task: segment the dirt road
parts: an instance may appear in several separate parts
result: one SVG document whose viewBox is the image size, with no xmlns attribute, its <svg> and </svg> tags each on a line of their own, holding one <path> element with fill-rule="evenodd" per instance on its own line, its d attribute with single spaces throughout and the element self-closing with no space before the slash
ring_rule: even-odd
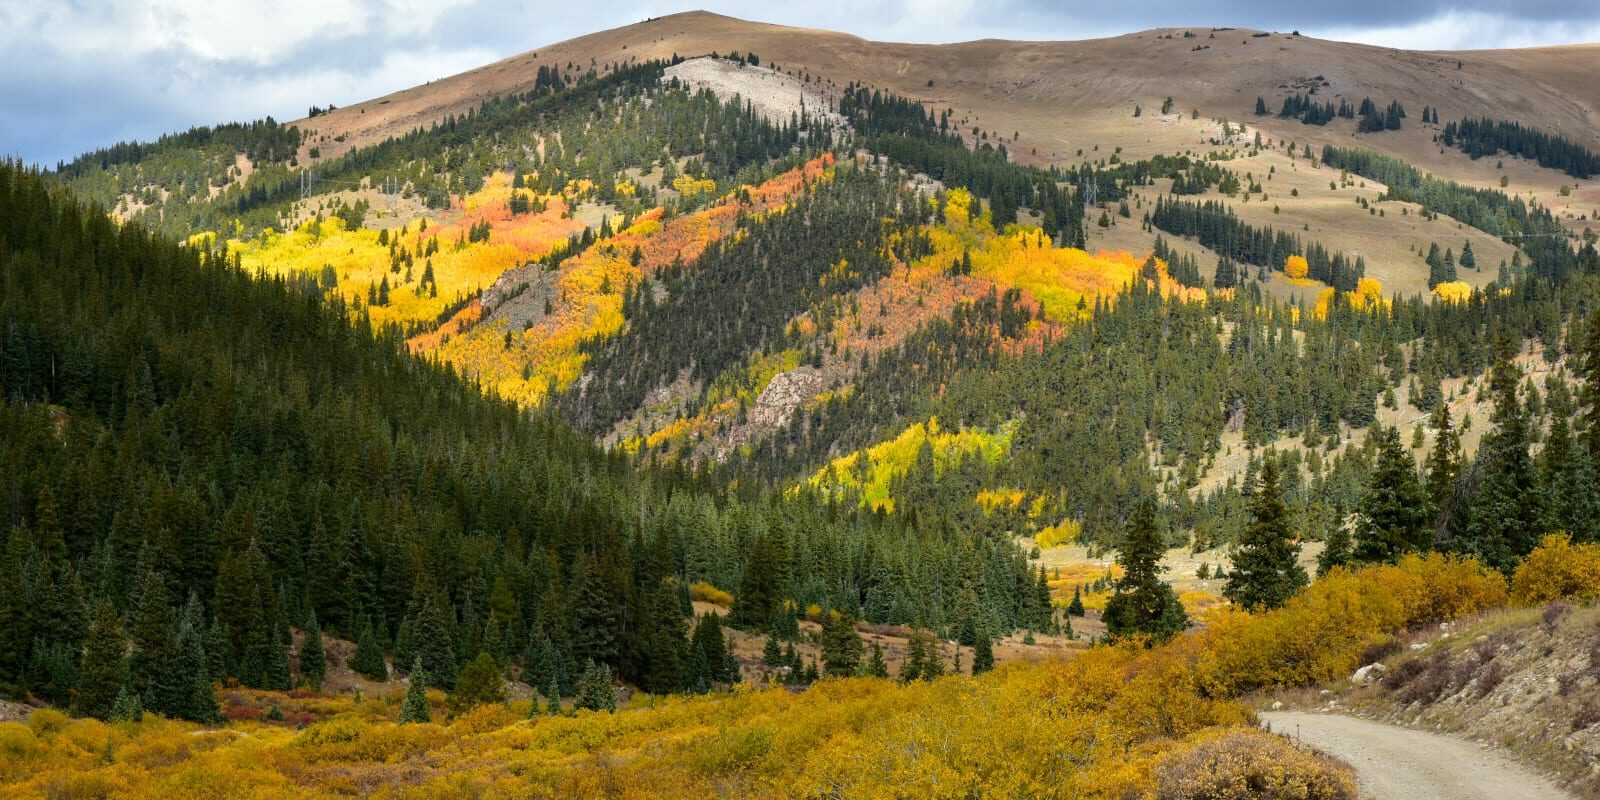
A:
<svg viewBox="0 0 1600 800">
<path fill-rule="evenodd" d="M 1291 712 L 1264 712 L 1259 717 L 1272 731 L 1296 738 L 1313 747 L 1348 762 L 1356 771 L 1362 797 L 1380 800 L 1571 800 L 1570 795 L 1559 790 L 1548 780 L 1515 763 L 1500 752 L 1461 739 L 1338 715 Z"/>
</svg>

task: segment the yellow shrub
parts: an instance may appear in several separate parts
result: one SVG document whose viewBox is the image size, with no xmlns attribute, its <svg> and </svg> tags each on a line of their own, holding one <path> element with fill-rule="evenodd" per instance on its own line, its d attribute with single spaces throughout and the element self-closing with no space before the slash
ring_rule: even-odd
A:
<svg viewBox="0 0 1600 800">
<path fill-rule="evenodd" d="M 690 584 L 689 589 L 692 600 L 711 603 L 724 608 L 730 608 L 734 597 L 729 593 L 705 581 L 699 581 Z"/>
<path fill-rule="evenodd" d="M 1274 685 L 1305 686 L 1342 677 L 1357 667 L 1362 649 L 1409 626 L 1459 617 L 1505 603 L 1505 579 L 1471 559 L 1459 559 L 1436 554 L 1403 558 L 1399 565 L 1375 567 L 1354 571 L 1337 568 L 1276 610 L 1255 616 L 1236 611 L 1217 611 L 1203 636 L 1206 641 L 1196 661 L 1199 680 L 1208 692 L 1227 695 Z"/>
<path fill-rule="evenodd" d="M 1035 536 L 1035 543 L 1042 548 L 1047 548 L 1070 544 L 1076 541 L 1081 531 L 1081 525 L 1078 521 L 1071 519 L 1066 519 L 1055 525 L 1049 526 L 1039 531 Z"/>
<path fill-rule="evenodd" d="M 1586 543 L 1573 545 L 1565 532 L 1546 535 L 1538 547 L 1531 552 L 1516 569 L 1512 583 L 1512 597 L 1516 603 L 1527 606 L 1538 605 L 1559 600 L 1574 599 L 1588 603 L 1600 598 L 1600 545 Z"/>
<path fill-rule="evenodd" d="M 1292 255 L 1286 258 L 1283 270 L 1286 277 L 1292 282 L 1300 283 L 1307 282 L 1309 267 L 1307 259 L 1299 255 Z"/>
</svg>

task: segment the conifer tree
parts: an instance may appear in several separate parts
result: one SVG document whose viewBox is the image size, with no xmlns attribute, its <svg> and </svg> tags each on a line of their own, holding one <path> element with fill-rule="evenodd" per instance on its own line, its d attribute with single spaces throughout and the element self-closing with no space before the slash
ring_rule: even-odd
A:
<svg viewBox="0 0 1600 800">
<path fill-rule="evenodd" d="M 1353 557 L 1353 542 L 1348 528 L 1346 515 L 1342 503 L 1336 503 L 1333 515 L 1331 529 L 1326 538 L 1323 552 L 1319 554 L 1317 574 L 1319 577 L 1325 575 L 1334 568 L 1349 564 Z"/>
<path fill-rule="evenodd" d="M 1468 519 L 1461 536 L 1461 549 L 1478 557 L 1486 564 L 1508 572 L 1515 567 L 1519 558 L 1532 550 L 1541 532 L 1543 513 L 1538 501 L 1540 495 L 1535 468 L 1530 455 L 1531 433 L 1526 411 L 1519 396 L 1521 373 L 1512 360 L 1509 345 L 1501 344 L 1497 365 L 1491 370 L 1489 388 L 1496 406 L 1490 420 L 1496 425 L 1481 441 L 1474 469 L 1478 481 L 1469 501 Z"/>
<path fill-rule="evenodd" d="M 357 646 L 349 662 L 349 668 L 373 681 L 388 681 L 388 670 L 383 651 L 370 622 L 363 621 L 357 641 Z"/>
<path fill-rule="evenodd" d="M 729 681 L 729 673 L 720 615 L 714 612 L 708 612 L 699 619 L 692 636 L 689 680 L 698 691 L 707 691 L 716 683 Z"/>
<path fill-rule="evenodd" d="M 1082 599 L 1082 590 L 1081 586 L 1075 586 L 1073 597 L 1066 610 L 1069 616 L 1084 617 L 1086 612 Z"/>
<path fill-rule="evenodd" d="M 1385 427 L 1373 432 L 1377 447 L 1376 463 L 1358 509 L 1359 516 L 1355 540 L 1354 559 L 1361 562 L 1395 562 L 1402 555 L 1431 547 L 1430 514 L 1426 496 L 1418 480 L 1413 459 L 1402 443 L 1398 427 Z"/>
<path fill-rule="evenodd" d="M 1165 641 L 1188 626 L 1188 618 L 1171 587 L 1159 578 L 1162 568 L 1160 561 L 1165 551 L 1156 522 L 1154 500 L 1147 499 L 1140 502 L 1131 519 L 1116 562 L 1125 570 L 1103 614 L 1109 637 L 1118 638 L 1139 635 L 1150 637 L 1152 641 Z"/>
<path fill-rule="evenodd" d="M 426 671 L 419 656 L 414 662 L 409 677 L 409 685 L 400 710 L 398 720 L 401 724 L 430 722 L 431 718 L 431 705 L 426 695 L 427 679 Z"/>
<path fill-rule="evenodd" d="M 475 707 L 495 703 L 504 703 L 506 699 L 505 683 L 499 666 L 491 654 L 480 651 L 478 655 L 463 668 L 449 697 L 450 708 L 453 715 L 459 715 Z"/>
<path fill-rule="evenodd" d="M 1244 609 L 1278 608 L 1309 582 L 1304 570 L 1297 562 L 1300 548 L 1293 533 L 1289 510 L 1283 498 L 1276 458 L 1268 457 L 1261 473 L 1260 483 L 1249 507 L 1250 520 L 1234 552 L 1233 565 L 1223 594 Z"/>
<path fill-rule="evenodd" d="M 864 646 L 856 631 L 854 617 L 847 610 L 831 612 L 824 616 L 822 635 L 822 657 L 825 675 L 839 677 L 854 675 L 860 668 Z"/>
<path fill-rule="evenodd" d="M 774 667 L 781 664 L 783 659 L 783 653 L 775 635 L 769 635 L 766 640 L 763 646 L 763 664 L 770 667 Z"/>
<path fill-rule="evenodd" d="M 906 683 L 922 679 L 925 666 L 929 657 L 927 650 L 927 642 L 920 629 L 914 629 L 908 641 L 906 657 L 902 660 L 898 676 L 899 681 Z"/>
<path fill-rule="evenodd" d="M 562 694 L 553 677 L 543 690 L 547 703 L 547 714 L 553 716 L 558 715 L 562 713 Z"/>
<path fill-rule="evenodd" d="M 78 689 L 74 698 L 73 711 L 77 714 L 107 720 L 119 695 L 123 693 L 126 681 L 126 640 L 123 634 L 121 621 L 110 603 L 102 600 L 91 624 L 79 671 Z"/>
<path fill-rule="evenodd" d="M 591 661 L 587 662 L 578 682 L 576 708 L 581 709 L 612 712 L 616 711 L 616 700 L 612 688 L 612 674 L 608 665 Z"/>
<path fill-rule="evenodd" d="M 875 641 L 871 645 L 868 658 L 863 668 L 863 674 L 870 677 L 881 678 L 885 679 L 889 677 L 888 667 L 884 658 L 881 646 Z"/>
<path fill-rule="evenodd" d="M 994 666 L 994 656 L 991 638 L 985 633 L 979 637 L 978 641 L 974 648 L 972 667 L 972 675 L 979 675 L 992 670 Z"/>
<path fill-rule="evenodd" d="M 1581 409 L 1581 433 L 1592 462 L 1600 469 L 1600 309 L 1592 309 L 1584 324 L 1584 333 L 1576 359 L 1578 375 L 1582 381 L 1579 397 Z"/>
<path fill-rule="evenodd" d="M 320 626 L 313 613 L 306 629 L 301 647 L 298 654 L 299 671 L 302 679 L 314 690 L 320 690 L 326 671 L 326 658 Z"/>
<path fill-rule="evenodd" d="M 1430 416 L 1430 427 L 1434 433 L 1434 445 L 1425 462 L 1426 495 L 1435 518 L 1435 530 L 1449 537 L 1453 532 L 1458 478 L 1460 473 L 1462 458 L 1459 435 L 1455 428 L 1448 405 L 1440 402 Z"/>
<path fill-rule="evenodd" d="M 457 669 L 456 656 L 448 613 L 444 610 L 442 601 L 437 598 L 429 598 L 422 601 L 421 606 L 412 622 L 411 631 L 416 655 L 420 657 L 432 686 L 448 690 L 454 687 Z"/>
<path fill-rule="evenodd" d="M 107 720 L 113 722 L 141 722 L 143 718 L 143 707 L 137 693 L 130 691 L 126 684 L 119 692 L 111 707 Z"/>
</svg>

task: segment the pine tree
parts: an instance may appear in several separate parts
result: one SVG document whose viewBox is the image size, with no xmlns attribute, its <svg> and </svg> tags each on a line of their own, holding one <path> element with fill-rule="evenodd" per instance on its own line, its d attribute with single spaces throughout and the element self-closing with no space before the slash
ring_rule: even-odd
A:
<svg viewBox="0 0 1600 800">
<path fill-rule="evenodd" d="M 119 695 L 123 693 L 126 681 L 126 640 L 123 634 L 121 621 L 110 602 L 101 601 L 90 627 L 89 635 L 80 664 L 78 687 L 73 706 L 74 713 L 107 720 Z"/>
<path fill-rule="evenodd" d="M 688 686 L 690 679 L 688 672 L 688 643 L 674 581 L 662 581 L 650 602 L 651 629 L 646 632 L 646 661 L 644 687 L 650 692 L 665 693 L 681 691 Z"/>
<path fill-rule="evenodd" d="M 854 618 L 848 611 L 836 612 L 825 614 L 822 633 L 822 657 L 825 675 L 838 677 L 854 675 L 860 668 L 864 648 L 861 638 L 856 632 Z"/>
<path fill-rule="evenodd" d="M 505 683 L 499 665 L 490 653 L 481 652 L 463 668 L 449 697 L 449 703 L 452 715 L 459 715 L 478 706 L 496 703 L 504 703 L 506 699 Z"/>
<path fill-rule="evenodd" d="M 313 613 L 306 629 L 301 647 L 298 654 L 299 670 L 302 679 L 314 690 L 320 690 L 326 671 L 326 657 L 322 640 L 321 629 Z"/>
<path fill-rule="evenodd" d="M 972 671 L 972 675 L 979 675 L 994 669 L 994 654 L 991 640 L 987 634 L 982 634 L 974 648 Z"/>
<path fill-rule="evenodd" d="M 163 682 L 174 652 L 177 623 L 176 606 L 163 575 L 147 567 L 139 578 L 133 610 L 128 624 L 132 648 L 129 660 L 129 679 L 135 691 L 139 693 L 147 708 L 158 713 L 169 713 L 174 701 L 170 696 L 154 697 L 155 693 L 168 687 Z"/>
<path fill-rule="evenodd" d="M 1478 482 L 1469 500 L 1468 521 L 1461 535 L 1461 549 L 1478 557 L 1486 564 L 1509 572 L 1521 557 L 1533 549 L 1541 532 L 1542 512 L 1536 471 L 1530 455 L 1531 433 L 1526 411 L 1519 397 L 1521 373 L 1512 360 L 1509 345 L 1502 345 L 1497 364 L 1491 372 L 1489 388 L 1496 402 L 1491 420 L 1496 426 L 1482 439 L 1474 468 Z"/>
<path fill-rule="evenodd" d="M 1172 589 L 1158 577 L 1163 568 L 1159 563 L 1165 551 L 1156 523 L 1154 501 L 1147 499 L 1140 502 L 1131 519 L 1117 560 L 1125 575 L 1119 580 L 1103 614 L 1109 636 L 1116 638 L 1140 635 L 1150 637 L 1152 641 L 1163 641 L 1182 631 L 1188 624 L 1187 616 Z"/>
<path fill-rule="evenodd" d="M 1069 616 L 1084 617 L 1086 612 L 1082 599 L 1082 591 L 1081 586 L 1075 586 L 1073 597 L 1066 610 Z"/>
<path fill-rule="evenodd" d="M 363 621 L 357 641 L 357 646 L 349 662 L 349 668 L 373 681 L 388 681 L 388 671 L 384 653 L 370 622 Z"/>
<path fill-rule="evenodd" d="M 1456 501 L 1457 482 L 1460 474 L 1462 458 L 1459 435 L 1456 430 L 1447 404 L 1439 403 L 1430 416 L 1430 427 L 1434 433 L 1434 446 L 1425 462 L 1426 494 L 1435 519 L 1435 529 L 1448 537 L 1453 533 Z"/>
<path fill-rule="evenodd" d="M 881 647 L 877 642 L 873 642 L 870 648 L 868 659 L 863 668 L 863 674 L 870 677 L 881 678 L 889 678 L 888 668 Z"/>
<path fill-rule="evenodd" d="M 209 669 L 209 657 L 205 650 L 206 627 L 204 612 L 197 596 L 192 592 L 179 623 L 171 679 L 177 686 L 175 716 L 199 722 L 217 722 L 221 717 Z"/>
<path fill-rule="evenodd" d="M 1261 473 L 1261 481 L 1249 506 L 1250 521 L 1240 539 L 1233 556 L 1233 566 L 1223 593 L 1232 601 L 1245 609 L 1278 608 L 1309 582 L 1304 570 L 1296 561 L 1300 550 L 1293 533 L 1288 509 L 1283 499 L 1276 458 L 1268 457 Z"/>
<path fill-rule="evenodd" d="M 1592 462 L 1600 469 L 1600 309 L 1590 310 L 1585 325 L 1584 335 L 1576 358 L 1578 375 L 1582 381 L 1579 397 L 1582 423 L 1581 432 Z"/>
<path fill-rule="evenodd" d="M 1476 269 L 1476 258 L 1470 240 L 1464 243 L 1462 252 L 1458 262 L 1461 267 L 1472 269 Z"/>
<path fill-rule="evenodd" d="M 909 638 L 906 657 L 902 660 L 898 676 L 899 681 L 906 683 L 922 679 L 925 665 L 928 661 L 927 642 L 920 629 L 914 629 Z"/>
<path fill-rule="evenodd" d="M 1411 456 L 1402 443 L 1398 427 L 1376 429 L 1377 461 L 1358 509 L 1359 516 L 1355 539 L 1354 560 L 1362 562 L 1395 562 L 1403 554 L 1426 549 L 1431 546 L 1430 511 Z"/>
<path fill-rule="evenodd" d="M 116 722 L 141 722 L 143 718 L 143 707 L 138 694 L 129 690 L 125 685 L 117 695 L 107 716 L 107 721 Z"/>
<path fill-rule="evenodd" d="M 946 674 L 946 666 L 941 653 L 938 640 L 931 631 L 924 630 L 920 633 L 924 638 L 924 659 L 921 665 L 920 676 L 921 680 L 934 680 Z"/>
<path fill-rule="evenodd" d="M 399 723 L 422 723 L 431 721 L 431 705 L 426 695 L 427 681 L 426 671 L 419 656 L 414 662 L 409 678 L 409 685 L 401 707 L 398 719 Z"/>
<path fill-rule="evenodd" d="M 771 667 L 777 666 L 781 663 L 783 656 L 781 648 L 775 635 L 769 635 L 764 643 L 762 659 L 764 665 Z"/>
<path fill-rule="evenodd" d="M 1353 557 L 1353 543 L 1349 530 L 1343 504 L 1335 504 L 1331 529 L 1325 541 L 1324 551 L 1318 556 L 1318 566 L 1317 573 L 1319 577 L 1325 575 L 1334 568 L 1349 564 Z"/>
<path fill-rule="evenodd" d="M 578 682 L 576 708 L 581 709 L 612 712 L 616 711 L 616 701 L 612 686 L 612 674 L 608 665 L 591 661 L 586 662 L 585 668 Z"/>
<path fill-rule="evenodd" d="M 448 690 L 455 685 L 457 669 L 456 653 L 451 632 L 451 615 L 445 611 L 443 602 L 437 598 L 430 598 L 423 601 L 412 623 L 411 630 L 416 655 L 421 658 L 432 686 Z"/>
<path fill-rule="evenodd" d="M 692 636 L 689 680 L 696 691 L 707 691 L 715 684 L 729 679 L 726 651 L 720 615 L 714 612 L 708 612 L 699 619 Z"/>
</svg>

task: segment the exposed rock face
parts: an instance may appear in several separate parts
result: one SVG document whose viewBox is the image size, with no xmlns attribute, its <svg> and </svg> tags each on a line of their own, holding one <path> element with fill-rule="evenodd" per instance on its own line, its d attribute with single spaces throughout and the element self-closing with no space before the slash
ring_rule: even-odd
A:
<svg viewBox="0 0 1600 800">
<path fill-rule="evenodd" d="M 787 425 L 795 410 L 822 391 L 824 379 L 820 371 L 809 367 L 799 367 L 793 370 L 776 375 L 758 397 L 753 408 L 749 411 L 748 418 L 751 425 L 767 430 Z"/>
</svg>

